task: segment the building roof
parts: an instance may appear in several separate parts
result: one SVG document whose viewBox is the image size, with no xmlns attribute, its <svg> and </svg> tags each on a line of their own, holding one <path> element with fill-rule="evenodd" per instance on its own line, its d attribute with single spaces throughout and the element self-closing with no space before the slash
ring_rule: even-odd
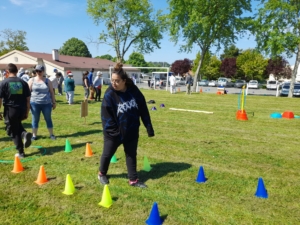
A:
<svg viewBox="0 0 300 225">
<path fill-rule="evenodd" d="M 15 64 L 19 70 L 22 66 L 24 69 L 35 68 L 33 67 L 37 64 L 16 64 L 15 62 Z M 7 68 L 7 64 L 0 64 L 0 69 L 6 69 Z"/>
</svg>

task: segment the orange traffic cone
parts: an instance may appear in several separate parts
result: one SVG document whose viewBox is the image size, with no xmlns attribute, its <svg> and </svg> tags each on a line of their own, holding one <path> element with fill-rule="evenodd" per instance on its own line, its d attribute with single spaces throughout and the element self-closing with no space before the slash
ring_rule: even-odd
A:
<svg viewBox="0 0 300 225">
<path fill-rule="evenodd" d="M 180 88 L 179 87 L 177 91 L 180 92 Z"/>
<path fill-rule="evenodd" d="M 92 157 L 93 156 L 93 152 L 92 151 L 89 143 L 86 143 L 86 148 L 85 157 Z"/>
<path fill-rule="evenodd" d="M 202 86 L 200 89 L 200 93 L 204 92 L 202 90 Z"/>
<path fill-rule="evenodd" d="M 11 172 L 15 173 L 19 173 L 23 171 L 24 169 L 18 156 L 15 156 L 14 167 L 12 171 Z"/>
<path fill-rule="evenodd" d="M 41 185 L 47 182 L 48 182 L 48 180 L 46 176 L 45 169 L 44 171 L 44 166 L 40 166 L 40 169 L 37 180 L 35 181 L 33 181 L 39 185 Z"/>
</svg>

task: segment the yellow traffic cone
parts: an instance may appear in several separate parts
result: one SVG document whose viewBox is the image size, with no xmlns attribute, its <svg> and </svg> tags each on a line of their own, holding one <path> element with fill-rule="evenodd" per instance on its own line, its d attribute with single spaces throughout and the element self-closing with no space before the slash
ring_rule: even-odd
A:
<svg viewBox="0 0 300 225">
<path fill-rule="evenodd" d="M 103 192 L 101 201 L 98 205 L 108 208 L 112 205 L 112 200 L 108 186 L 109 185 L 105 185 L 104 187 L 104 191 Z"/>
<path fill-rule="evenodd" d="M 75 192 L 75 188 L 71 179 L 70 175 L 68 174 L 67 173 L 65 187 L 64 193 L 63 191 L 62 193 L 67 195 L 71 195 Z"/>
</svg>

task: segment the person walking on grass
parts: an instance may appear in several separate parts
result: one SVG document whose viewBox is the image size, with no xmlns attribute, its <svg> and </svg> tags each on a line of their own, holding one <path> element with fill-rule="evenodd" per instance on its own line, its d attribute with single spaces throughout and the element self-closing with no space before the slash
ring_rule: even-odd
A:
<svg viewBox="0 0 300 225">
<path fill-rule="evenodd" d="M 0 109 L 3 102 L 4 110 L 4 118 L 6 127 L 5 127 L 7 135 L 11 137 L 15 145 L 17 152 L 15 156 L 21 158 L 25 158 L 24 148 L 31 146 L 31 140 L 32 134 L 26 131 L 22 125 L 22 121 L 28 118 L 29 111 L 30 107 L 30 95 L 31 95 L 28 84 L 20 78 L 16 77 L 18 70 L 15 64 L 11 63 L 7 65 L 6 72 L 8 75 L 8 77 L 0 83 Z M 0 114 L 0 119 L 2 119 L 2 114 Z"/>
<path fill-rule="evenodd" d="M 90 93 L 90 85 L 88 77 L 87 77 L 89 72 L 88 71 L 84 71 L 86 72 L 83 72 L 82 79 L 82 83 L 84 90 L 85 101 L 86 99 L 87 101 Z"/>
<path fill-rule="evenodd" d="M 173 94 L 174 93 L 175 95 L 176 91 L 176 79 L 174 75 L 175 74 L 171 74 L 170 79 L 169 77 L 170 85 L 170 93 Z"/>
<path fill-rule="evenodd" d="M 74 81 L 72 72 L 69 72 L 67 77 L 64 82 L 65 82 L 65 87 L 66 97 L 69 104 L 69 105 L 73 104 L 74 100 L 73 101 L 74 97 L 75 83 Z"/>
<path fill-rule="evenodd" d="M 191 70 L 189 70 L 186 75 L 186 94 L 191 94 L 191 88 L 192 82 L 192 78 L 191 73 L 190 75 Z"/>
<path fill-rule="evenodd" d="M 56 138 L 53 133 L 53 125 L 51 116 L 52 112 L 56 107 L 56 102 L 51 81 L 47 78 L 44 77 L 44 65 L 36 65 L 35 70 L 37 75 L 29 80 L 28 84 L 31 92 L 30 107 L 32 115 L 32 134 L 33 132 L 32 140 L 37 140 L 37 135 L 40 118 L 40 114 L 42 113 L 46 122 L 49 133 L 52 140 L 55 140 Z"/>
<path fill-rule="evenodd" d="M 59 72 L 56 68 L 52 71 L 56 74 L 55 75 L 57 82 L 58 95 L 62 95 L 62 86 L 64 82 L 64 78 L 61 72 Z"/>
<path fill-rule="evenodd" d="M 105 92 L 101 107 L 101 118 L 103 127 L 104 143 L 103 151 L 100 160 L 100 164 L 98 176 L 100 183 L 104 185 L 109 183 L 107 175 L 108 170 L 111 159 L 120 145 L 123 145 L 126 158 L 126 162 L 129 181 L 129 185 L 135 187 L 144 188 L 148 187 L 143 182 L 138 181 L 137 168 L 137 150 L 139 135 L 140 117 L 146 129 L 149 137 L 154 137 L 154 132 L 146 102 L 144 96 L 122 68 L 122 63 L 117 63 L 112 73 L 111 84 Z"/>
<path fill-rule="evenodd" d="M 93 84 L 94 88 L 96 92 L 95 99 L 95 101 L 101 101 L 101 90 L 103 82 L 102 77 L 102 72 L 100 71 L 97 72 L 97 77 L 94 79 Z"/>
</svg>

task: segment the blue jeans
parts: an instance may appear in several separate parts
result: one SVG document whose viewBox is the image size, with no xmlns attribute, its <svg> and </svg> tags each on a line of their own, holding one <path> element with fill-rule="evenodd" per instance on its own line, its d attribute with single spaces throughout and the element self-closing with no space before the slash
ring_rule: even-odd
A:
<svg viewBox="0 0 300 225">
<path fill-rule="evenodd" d="M 51 117 L 52 109 L 52 105 L 51 103 L 47 104 L 37 104 L 33 102 L 30 102 L 30 106 L 32 115 L 32 128 L 38 128 L 38 127 L 39 122 L 40 118 L 41 111 L 43 115 L 47 125 L 47 128 L 53 128 L 53 125 Z"/>
</svg>

